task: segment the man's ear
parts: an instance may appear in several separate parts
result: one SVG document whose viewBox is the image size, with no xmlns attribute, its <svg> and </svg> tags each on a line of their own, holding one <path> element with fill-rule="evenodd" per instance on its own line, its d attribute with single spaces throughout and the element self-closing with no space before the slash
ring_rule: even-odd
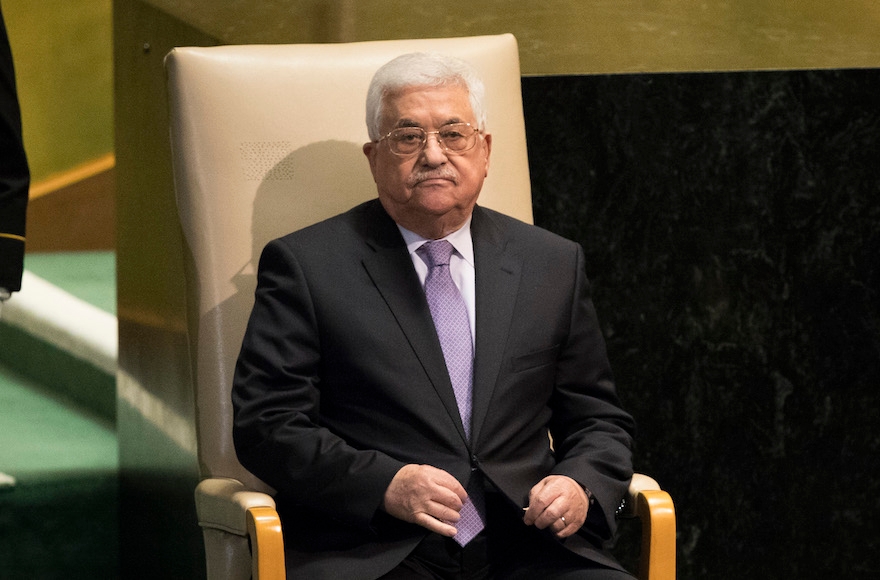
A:
<svg viewBox="0 0 880 580">
<path fill-rule="evenodd" d="M 483 137 L 483 146 L 485 149 L 485 176 L 487 176 L 489 167 L 491 149 L 492 135 L 490 134 L 485 134 Z"/>
<path fill-rule="evenodd" d="M 373 176 L 375 183 L 376 179 L 376 156 L 378 151 L 377 146 L 378 144 L 374 142 L 368 142 L 364 144 L 362 149 L 369 162 L 371 172 Z"/>
</svg>

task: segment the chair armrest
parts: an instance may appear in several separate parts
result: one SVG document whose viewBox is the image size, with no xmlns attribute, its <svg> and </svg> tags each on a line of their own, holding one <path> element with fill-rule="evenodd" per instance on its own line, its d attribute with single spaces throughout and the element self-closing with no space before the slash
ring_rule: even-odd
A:
<svg viewBox="0 0 880 580">
<path fill-rule="evenodd" d="M 642 527 L 642 533 L 639 580 L 674 580 L 676 572 L 676 527 L 674 505 L 670 495 L 661 489 L 659 485 L 653 478 L 638 473 L 633 476 L 620 517 L 638 517 Z"/>
<path fill-rule="evenodd" d="M 638 517 L 638 497 L 641 492 L 650 491 L 659 491 L 661 488 L 658 482 L 649 476 L 639 473 L 635 473 L 631 481 L 626 495 L 621 508 L 618 512 L 618 517 L 626 519 Z"/>
<path fill-rule="evenodd" d="M 283 538 L 281 524 L 273 498 L 268 494 L 250 490 L 237 480 L 225 478 L 211 478 L 200 481 L 195 492 L 196 507 L 199 524 L 202 528 L 216 530 L 247 538 L 250 551 L 252 579 L 257 580 L 284 580 L 286 577 Z"/>
<path fill-rule="evenodd" d="M 248 536 L 248 512 L 253 508 L 270 508 L 274 511 L 276 506 L 273 498 L 267 494 L 250 490 L 237 480 L 226 478 L 210 478 L 201 481 L 196 488 L 195 497 L 197 514 L 200 526 L 222 530 L 240 536 Z"/>
</svg>

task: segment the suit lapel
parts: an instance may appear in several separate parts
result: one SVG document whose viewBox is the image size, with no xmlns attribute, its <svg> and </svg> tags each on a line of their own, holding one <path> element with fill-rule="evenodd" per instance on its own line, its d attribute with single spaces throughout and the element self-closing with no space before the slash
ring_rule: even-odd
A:
<svg viewBox="0 0 880 580">
<path fill-rule="evenodd" d="M 440 345 L 427 303 L 409 254 L 397 227 L 377 202 L 362 223 L 362 234 L 367 244 L 372 250 L 365 253 L 363 265 L 406 336 L 415 354 L 421 363 L 438 396 L 444 405 L 461 437 L 464 438 L 464 430 Z"/>
<path fill-rule="evenodd" d="M 504 233 L 490 214 L 476 206 L 471 228 L 474 243 L 476 278 L 476 341 L 474 373 L 473 440 L 477 441 L 481 433 L 481 427 L 487 415 L 500 371 L 514 310 L 521 274 L 521 257 L 509 251 Z"/>
</svg>

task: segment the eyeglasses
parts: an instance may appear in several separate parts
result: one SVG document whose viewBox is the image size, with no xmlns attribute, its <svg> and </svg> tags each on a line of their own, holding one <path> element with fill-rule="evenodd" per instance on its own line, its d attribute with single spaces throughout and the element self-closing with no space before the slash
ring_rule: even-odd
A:
<svg viewBox="0 0 880 580">
<path fill-rule="evenodd" d="M 437 131 L 426 131 L 419 127 L 401 127 L 393 130 L 382 137 L 377 142 L 387 139 L 391 152 L 400 156 L 410 156 L 421 152 L 426 145 L 428 136 L 432 134 L 437 135 L 438 144 L 445 153 L 460 154 L 472 149 L 476 143 L 479 131 L 469 123 L 452 123 L 443 126 Z"/>
</svg>

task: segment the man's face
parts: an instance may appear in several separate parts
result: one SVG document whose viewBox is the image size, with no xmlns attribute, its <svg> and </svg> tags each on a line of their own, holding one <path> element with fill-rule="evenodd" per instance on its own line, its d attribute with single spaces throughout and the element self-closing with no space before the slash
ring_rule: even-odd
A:
<svg viewBox="0 0 880 580">
<path fill-rule="evenodd" d="M 488 171 L 491 142 L 491 135 L 478 135 L 476 146 L 460 154 L 444 152 L 438 143 L 435 135 L 429 135 L 423 151 L 409 157 L 400 157 L 390 150 L 387 140 L 364 145 L 381 202 L 393 219 L 404 227 L 429 238 L 441 237 L 461 227 L 470 215 Z M 445 87 L 411 87 L 386 97 L 379 131 L 384 135 L 398 127 L 417 126 L 428 132 L 436 131 L 446 124 L 465 122 L 477 126 L 465 88 L 457 85 Z"/>
</svg>

